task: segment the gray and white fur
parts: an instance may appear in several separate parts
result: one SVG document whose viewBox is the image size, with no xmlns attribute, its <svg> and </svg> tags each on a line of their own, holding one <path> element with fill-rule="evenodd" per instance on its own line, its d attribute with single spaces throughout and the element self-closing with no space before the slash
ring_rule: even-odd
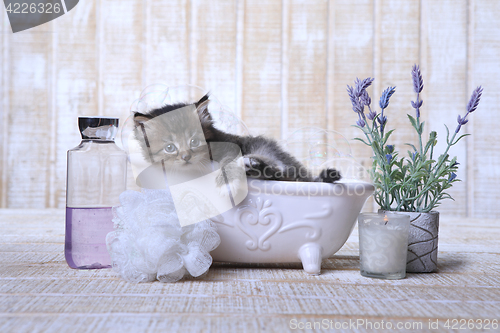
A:
<svg viewBox="0 0 500 333">
<path fill-rule="evenodd" d="M 187 106 L 189 103 L 182 103 L 160 107 L 147 113 L 135 113 L 136 136 L 143 135 L 145 123 L 150 126 L 148 133 L 154 133 L 143 148 L 145 156 L 153 163 L 163 162 L 169 169 L 186 168 L 194 168 L 198 165 L 206 166 L 211 160 L 218 161 L 226 173 L 217 178 L 217 186 L 222 186 L 226 180 L 230 182 L 233 178 L 233 170 L 236 176 L 237 170 L 233 168 L 238 152 L 233 149 L 215 151 L 209 147 L 215 142 L 233 144 L 237 145 L 241 151 L 242 157 L 238 162 L 244 166 L 247 176 L 252 178 L 268 180 L 310 182 L 315 181 L 331 183 L 341 179 L 340 173 L 335 169 L 325 169 L 318 176 L 314 177 L 309 170 L 290 154 L 281 148 L 275 140 L 262 136 L 242 136 L 226 133 L 216 128 L 208 109 L 208 93 L 194 104 L 195 111 L 175 112 L 175 117 L 169 117 L 169 121 L 149 122 L 150 120 Z M 201 129 L 190 124 L 201 122 Z M 208 150 L 203 146 L 208 145 Z"/>
</svg>

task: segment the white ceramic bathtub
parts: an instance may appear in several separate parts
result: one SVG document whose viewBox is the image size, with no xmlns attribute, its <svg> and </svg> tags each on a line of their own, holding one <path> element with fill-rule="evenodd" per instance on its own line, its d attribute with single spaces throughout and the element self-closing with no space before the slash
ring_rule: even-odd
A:
<svg viewBox="0 0 500 333">
<path fill-rule="evenodd" d="M 366 200 L 374 191 L 374 185 L 365 182 L 353 181 L 341 181 L 335 184 L 267 181 L 259 180 L 248 180 L 248 196 L 237 206 L 212 220 L 217 223 L 221 243 L 217 249 L 211 252 L 214 261 L 246 263 L 273 263 L 302 262 L 304 271 L 310 274 L 320 274 L 322 259 L 329 258 L 343 246 L 353 229 L 359 214 Z"/>
</svg>

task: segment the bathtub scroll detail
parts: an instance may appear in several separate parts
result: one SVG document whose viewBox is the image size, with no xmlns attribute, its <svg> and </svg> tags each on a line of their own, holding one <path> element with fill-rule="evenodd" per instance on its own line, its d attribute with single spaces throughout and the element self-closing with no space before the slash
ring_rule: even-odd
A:
<svg viewBox="0 0 500 333">
<path fill-rule="evenodd" d="M 268 199 L 264 200 L 259 197 L 255 199 L 248 199 L 248 205 L 243 205 L 238 208 L 235 214 L 234 220 L 237 226 L 246 235 L 251 238 L 245 242 L 246 247 L 252 251 L 256 250 L 267 251 L 271 248 L 271 243 L 267 240 L 277 233 L 283 233 L 294 229 L 305 228 L 312 229 L 304 235 L 307 241 L 314 241 L 320 238 L 322 231 L 315 221 L 308 221 L 308 219 L 319 219 L 328 218 L 332 213 L 332 207 L 328 205 L 323 205 L 323 210 L 317 213 L 305 214 L 304 219 L 282 226 L 283 219 L 281 214 L 276 208 L 272 207 L 273 203 Z M 259 233 L 256 228 L 251 228 L 258 225 L 268 226 L 267 230 Z"/>
<path fill-rule="evenodd" d="M 312 229 L 312 232 L 310 231 L 305 234 L 306 239 L 310 241 L 314 241 L 320 239 L 322 232 L 321 226 L 320 228 L 315 220 L 319 220 L 330 217 L 332 214 L 333 210 L 331 206 L 327 204 L 325 204 L 322 211 L 315 213 L 308 214 L 304 216 L 304 220 L 300 220 L 289 224 L 281 228 L 278 232 L 281 233 L 289 230 L 301 228 L 308 228 Z M 312 220 L 314 221 L 308 221 L 308 219 Z"/>
<path fill-rule="evenodd" d="M 235 220 L 239 229 L 252 239 L 245 241 L 246 247 L 250 250 L 256 250 L 257 248 L 263 251 L 267 251 L 271 248 L 271 244 L 267 240 L 280 229 L 282 222 L 282 215 L 278 210 L 272 207 L 272 202 L 269 200 L 263 200 L 259 197 L 255 200 L 249 199 L 249 205 L 244 205 L 238 208 L 235 215 Z M 258 224 L 265 226 L 269 226 L 269 229 L 259 236 L 254 232 L 253 232 L 251 227 Z"/>
</svg>

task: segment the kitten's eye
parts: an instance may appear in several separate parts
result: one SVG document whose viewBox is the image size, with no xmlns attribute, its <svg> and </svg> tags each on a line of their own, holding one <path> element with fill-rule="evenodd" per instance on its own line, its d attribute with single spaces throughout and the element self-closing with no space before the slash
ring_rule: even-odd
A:
<svg viewBox="0 0 500 333">
<path fill-rule="evenodd" d="M 196 138 L 192 138 L 194 139 L 191 139 L 190 144 L 190 146 L 194 148 L 199 146 L 201 142 L 200 141 L 200 140 Z"/>
<path fill-rule="evenodd" d="M 168 153 L 172 153 L 176 151 L 177 149 L 175 145 L 173 144 L 168 144 L 165 148 L 164 150 Z"/>
</svg>

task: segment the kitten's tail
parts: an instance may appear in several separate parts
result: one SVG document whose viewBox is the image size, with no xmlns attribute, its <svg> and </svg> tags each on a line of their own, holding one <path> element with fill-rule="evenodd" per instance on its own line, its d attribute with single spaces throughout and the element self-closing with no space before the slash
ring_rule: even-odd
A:
<svg viewBox="0 0 500 333">
<path fill-rule="evenodd" d="M 341 179 L 342 177 L 339 171 L 333 168 L 329 168 L 322 170 L 319 176 L 315 178 L 315 181 L 319 182 L 332 183 L 337 181 Z"/>
</svg>

